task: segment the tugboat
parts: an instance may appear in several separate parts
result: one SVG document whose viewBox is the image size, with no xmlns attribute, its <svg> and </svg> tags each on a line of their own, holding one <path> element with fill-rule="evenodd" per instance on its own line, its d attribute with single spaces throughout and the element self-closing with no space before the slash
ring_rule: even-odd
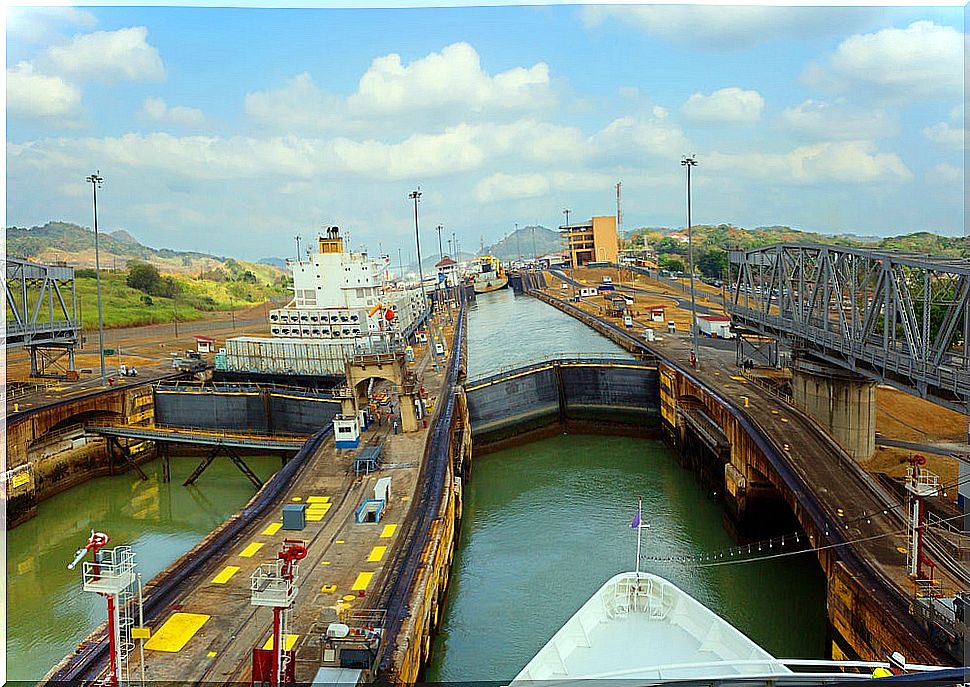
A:
<svg viewBox="0 0 970 687">
<path fill-rule="evenodd" d="M 476 259 L 475 263 L 469 274 L 472 280 L 474 290 L 477 294 L 490 292 L 505 288 L 508 284 L 508 278 L 500 262 L 496 257 L 486 254 Z"/>
</svg>

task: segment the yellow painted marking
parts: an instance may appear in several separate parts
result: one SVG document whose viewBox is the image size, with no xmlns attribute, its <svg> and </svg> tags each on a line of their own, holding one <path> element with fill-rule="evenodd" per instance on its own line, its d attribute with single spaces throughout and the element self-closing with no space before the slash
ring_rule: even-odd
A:
<svg viewBox="0 0 970 687">
<path fill-rule="evenodd" d="M 217 652 L 213 651 L 209 651 L 207 654 L 208 657 L 215 657 L 217 654 Z"/>
<path fill-rule="evenodd" d="M 298 497 L 292 497 L 291 501 L 295 502 L 299 502 L 302 501 L 302 498 L 297 496 Z"/>
<path fill-rule="evenodd" d="M 271 536 L 277 533 L 282 527 L 282 523 L 278 522 L 269 524 L 263 531 L 262 534 L 266 536 Z"/>
<path fill-rule="evenodd" d="M 151 631 L 149 627 L 132 627 L 130 633 L 131 631 L 131 639 L 150 639 L 151 635 Z"/>
<path fill-rule="evenodd" d="M 360 572 L 351 588 L 352 591 L 365 590 L 370 581 L 375 573 L 369 572 Z"/>
<path fill-rule="evenodd" d="M 389 538 L 393 536 L 398 524 L 388 524 L 383 527 L 381 532 L 378 538 Z"/>
<path fill-rule="evenodd" d="M 343 544 L 346 542 L 343 540 L 336 540 L 335 543 L 338 544 Z"/>
<path fill-rule="evenodd" d="M 224 584 L 230 580 L 240 569 L 238 566 L 227 565 L 212 581 L 213 584 Z"/>
<path fill-rule="evenodd" d="M 321 592 L 331 593 L 336 591 L 336 585 L 330 584 L 332 585 L 325 585 L 321 587 Z"/>
<path fill-rule="evenodd" d="M 785 423 L 787 423 L 790 421 L 786 418 L 781 418 L 781 421 Z"/>
<path fill-rule="evenodd" d="M 779 413 L 779 411 L 777 410 L 771 410 L 771 413 L 775 415 L 778 415 Z"/>
<path fill-rule="evenodd" d="M 207 621 L 210 617 L 209 615 L 178 612 L 172 615 L 156 632 L 152 638 L 144 644 L 146 649 L 173 653 L 179 652 Z"/>
<path fill-rule="evenodd" d="M 29 473 L 26 471 L 24 471 L 19 473 L 12 478 L 11 483 L 12 487 L 19 487 L 25 485 L 29 483 L 30 479 Z"/>
<path fill-rule="evenodd" d="M 410 497 L 408 496 L 402 496 L 401 499 L 401 501 L 408 501 Z"/>
<path fill-rule="evenodd" d="M 329 503 L 332 497 L 328 496 L 311 496 L 306 499 L 307 503 Z"/>
<path fill-rule="evenodd" d="M 738 376 L 732 376 L 734 375 L 730 376 L 730 379 L 737 381 L 741 381 L 741 382 L 745 381 L 744 377 Z"/>
<path fill-rule="evenodd" d="M 355 599 L 355 598 L 357 598 L 352 595 L 346 595 L 341 598 L 345 601 L 351 601 Z"/>
<path fill-rule="evenodd" d="M 291 651 L 299 636 L 298 634 L 284 634 L 284 645 L 283 647 L 284 651 Z M 262 648 L 265 650 L 272 650 L 274 647 L 273 637 L 271 635 L 264 644 Z"/>
<path fill-rule="evenodd" d="M 322 565 L 326 566 L 327 565 L 331 565 L 331 562 L 329 561 L 322 561 L 321 564 Z"/>
<path fill-rule="evenodd" d="M 904 554 L 908 553 L 908 550 L 904 547 L 897 547 L 897 551 L 900 553 Z"/>
<path fill-rule="evenodd" d="M 239 557 L 245 557 L 250 558 L 254 556 L 264 545 L 263 543 L 253 542 L 247 546 L 244 550 L 239 553 Z"/>
<path fill-rule="evenodd" d="M 371 551 L 367 559 L 368 562 L 377 562 L 381 561 L 387 549 L 387 546 L 374 546 Z"/>
</svg>

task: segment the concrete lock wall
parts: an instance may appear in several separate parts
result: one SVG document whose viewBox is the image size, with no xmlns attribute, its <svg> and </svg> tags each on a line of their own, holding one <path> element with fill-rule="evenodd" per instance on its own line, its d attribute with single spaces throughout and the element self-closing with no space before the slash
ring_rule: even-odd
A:
<svg viewBox="0 0 970 687">
<path fill-rule="evenodd" d="M 497 382 L 481 388 L 468 390 L 468 404 L 473 436 L 488 434 L 511 427 L 534 428 L 555 421 L 559 415 L 560 404 L 555 372 L 550 368 Z"/>
<path fill-rule="evenodd" d="M 221 429 L 264 434 L 280 433 L 309 434 L 328 426 L 340 408 L 339 402 L 329 399 L 293 396 L 267 392 L 181 392 L 157 391 L 155 398 L 155 418 L 159 425 Z"/>
<path fill-rule="evenodd" d="M 876 415 L 875 382 L 859 375 L 815 361 L 800 359 L 794 362 L 792 385 L 795 404 L 823 426 L 851 456 L 860 461 L 869 460 L 875 449 L 875 423 Z"/>
<path fill-rule="evenodd" d="M 472 431 L 476 441 L 488 443 L 558 422 L 574 421 L 604 422 L 651 426 L 659 424 L 659 385 L 657 369 L 629 364 L 579 364 L 564 362 L 525 371 L 513 371 L 501 378 L 479 386 L 473 383 L 466 387 Z"/>
</svg>

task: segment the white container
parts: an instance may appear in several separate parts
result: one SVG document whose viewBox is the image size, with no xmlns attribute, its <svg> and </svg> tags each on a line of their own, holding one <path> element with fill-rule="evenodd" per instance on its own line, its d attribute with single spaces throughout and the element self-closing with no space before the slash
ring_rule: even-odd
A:
<svg viewBox="0 0 970 687">
<path fill-rule="evenodd" d="M 646 341 L 651 342 L 655 340 L 654 331 L 652 328 L 645 328 L 643 331 L 643 337 Z"/>
</svg>

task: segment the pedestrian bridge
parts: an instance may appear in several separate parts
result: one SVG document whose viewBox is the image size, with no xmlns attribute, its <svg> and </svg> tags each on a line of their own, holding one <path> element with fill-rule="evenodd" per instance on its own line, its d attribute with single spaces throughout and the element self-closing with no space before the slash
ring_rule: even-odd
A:
<svg viewBox="0 0 970 687">
<path fill-rule="evenodd" d="M 639 359 L 630 354 L 586 356 L 563 354 L 555 357 L 497 370 L 465 383 L 473 436 L 477 447 L 520 437 L 525 433 L 551 426 L 566 426 L 586 423 L 653 428 L 658 427 L 660 414 L 657 365 L 653 358 Z"/>
</svg>

